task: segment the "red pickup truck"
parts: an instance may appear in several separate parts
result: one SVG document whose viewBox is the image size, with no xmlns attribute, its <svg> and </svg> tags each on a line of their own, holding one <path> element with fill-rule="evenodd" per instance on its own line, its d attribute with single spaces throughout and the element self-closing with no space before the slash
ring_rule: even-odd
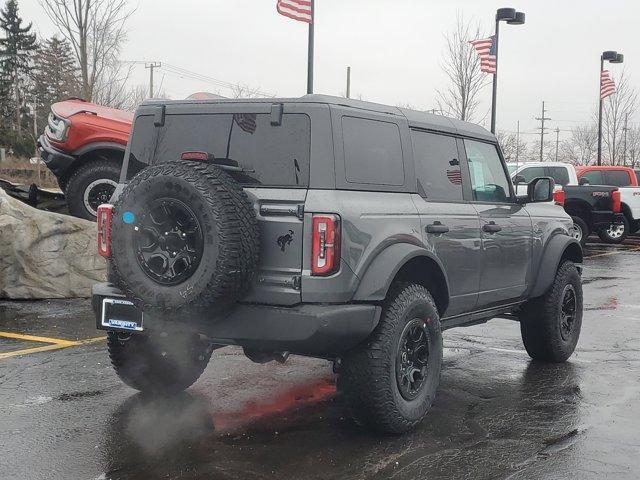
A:
<svg viewBox="0 0 640 480">
<path fill-rule="evenodd" d="M 95 221 L 98 205 L 107 203 L 114 191 L 119 179 L 122 161 L 132 125 L 133 113 L 102 106 L 76 99 L 72 99 L 53 104 L 45 131 L 38 141 L 43 161 L 56 176 L 60 187 L 65 194 L 70 214 L 75 216 Z"/>
</svg>

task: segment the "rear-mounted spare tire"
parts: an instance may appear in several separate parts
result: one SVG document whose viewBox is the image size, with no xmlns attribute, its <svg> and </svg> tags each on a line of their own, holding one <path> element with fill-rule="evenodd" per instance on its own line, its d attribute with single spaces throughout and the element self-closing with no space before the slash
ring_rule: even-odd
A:
<svg viewBox="0 0 640 480">
<path fill-rule="evenodd" d="M 250 200 L 239 184 L 225 172 L 213 165 L 189 161 L 164 163 L 144 169 L 125 188 L 114 208 L 111 239 L 111 262 L 117 282 L 127 295 L 146 309 L 175 310 L 185 307 L 203 308 L 226 307 L 238 299 L 250 284 L 258 263 L 259 241 L 257 220 Z"/>
</svg>

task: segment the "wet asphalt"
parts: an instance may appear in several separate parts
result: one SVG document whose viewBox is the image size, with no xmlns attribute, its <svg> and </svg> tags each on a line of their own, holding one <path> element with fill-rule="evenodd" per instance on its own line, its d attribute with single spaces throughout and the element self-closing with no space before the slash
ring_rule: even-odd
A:
<svg viewBox="0 0 640 480">
<path fill-rule="evenodd" d="M 103 340 L 91 340 L 104 334 L 96 330 L 88 301 L 0 302 L 0 331 L 75 341 L 90 339 L 90 343 L 15 357 L 2 354 L 51 344 L 0 336 L 0 480 L 9 479 L 307 479 L 466 479 L 640 479 L 640 241 L 634 238 L 621 247 L 592 243 L 585 249 L 584 288 L 585 308 L 582 335 L 576 352 L 567 364 L 555 365 L 533 364 L 523 349 L 517 322 L 498 319 L 481 326 L 446 331 L 443 373 L 436 404 L 422 425 L 413 432 L 399 437 L 382 436 L 357 427 L 345 417 L 329 362 L 292 356 L 286 364 L 254 365 L 233 347 L 217 350 L 202 378 L 185 393 L 173 398 L 145 398 L 121 383 L 111 368 Z"/>
</svg>

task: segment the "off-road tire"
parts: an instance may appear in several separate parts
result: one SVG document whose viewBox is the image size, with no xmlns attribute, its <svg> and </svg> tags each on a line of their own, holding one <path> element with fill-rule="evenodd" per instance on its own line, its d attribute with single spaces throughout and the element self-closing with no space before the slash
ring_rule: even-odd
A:
<svg viewBox="0 0 640 480">
<path fill-rule="evenodd" d="M 582 321 L 583 299 L 582 284 L 579 272 L 574 264 L 569 261 L 564 261 L 558 269 L 552 285 L 548 291 L 541 297 L 530 300 L 521 307 L 520 318 L 521 334 L 526 351 L 532 359 L 546 362 L 559 363 L 566 361 L 575 350 L 580 334 Z M 570 333 L 564 339 L 561 330 L 562 326 L 561 309 L 566 285 L 571 285 L 575 293 L 576 301 L 576 312 Z"/>
<path fill-rule="evenodd" d="M 107 340 L 109 355 L 113 366 L 120 379 L 129 386 L 144 393 L 155 393 L 170 394 L 182 391 L 189 387 L 201 376 L 209 361 L 213 350 L 213 346 L 194 335 L 184 336 L 151 337 L 145 334 L 123 334 L 109 331 Z"/>
<path fill-rule="evenodd" d="M 579 227 L 580 234 L 580 238 L 574 237 L 579 241 L 580 245 L 584 247 L 590 234 L 590 229 L 586 222 L 579 217 L 575 216 L 571 216 L 574 225 L 574 229 Z"/>
<path fill-rule="evenodd" d="M 121 165 L 113 161 L 101 159 L 89 161 L 80 167 L 71 175 L 66 183 L 64 188 L 66 201 L 70 214 L 79 218 L 95 221 L 96 217 L 94 213 L 88 210 L 85 204 L 85 192 L 90 185 L 101 180 L 105 180 L 112 184 L 114 189 L 119 180 L 120 175 Z"/>
<path fill-rule="evenodd" d="M 160 311 L 165 315 L 179 312 L 185 307 L 211 310 L 226 308 L 238 299 L 250 285 L 258 265 L 259 249 L 259 230 L 253 205 L 239 183 L 225 172 L 215 166 L 191 161 L 165 163 L 149 167 L 141 171 L 125 188 L 114 206 L 112 233 L 112 255 L 110 260 L 116 282 L 126 295 L 145 309 Z M 180 200 L 189 207 L 197 218 L 204 233 L 203 251 L 196 270 L 182 283 L 175 285 L 162 285 L 147 275 L 138 262 L 134 245 L 134 231 L 137 222 L 125 223 L 123 216 L 128 211 L 139 217 L 148 203 L 164 197 Z"/>
<path fill-rule="evenodd" d="M 338 386 L 350 415 L 358 423 L 386 433 L 399 434 L 409 430 L 421 422 L 432 406 L 439 383 L 442 360 L 442 337 L 438 311 L 432 297 L 426 288 L 420 285 L 408 283 L 399 283 L 392 286 L 383 307 L 383 311 L 379 324 L 366 342 L 344 357 L 341 365 Z M 429 354 L 424 382 L 415 399 L 408 400 L 401 395 L 396 378 L 396 363 L 401 335 L 406 326 L 417 318 L 424 320 L 429 344 Z"/>
<path fill-rule="evenodd" d="M 623 242 L 630 233 L 630 224 L 626 216 L 622 216 L 622 224 L 624 227 L 624 231 L 620 236 L 614 237 L 611 236 L 608 230 L 612 226 L 603 228 L 598 231 L 599 236 L 602 241 L 608 244 L 619 244 Z"/>
</svg>

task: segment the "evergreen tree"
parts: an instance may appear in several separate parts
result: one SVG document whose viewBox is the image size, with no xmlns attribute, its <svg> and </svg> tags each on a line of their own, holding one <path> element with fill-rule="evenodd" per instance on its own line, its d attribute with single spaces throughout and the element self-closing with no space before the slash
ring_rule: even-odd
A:
<svg viewBox="0 0 640 480">
<path fill-rule="evenodd" d="M 46 120 L 52 104 L 70 97 L 80 96 L 79 72 L 69 42 L 54 35 L 39 46 L 34 58 L 33 73 L 33 94 L 37 103 L 37 119 L 38 125 L 43 126 Z"/>
<path fill-rule="evenodd" d="M 11 129 L 15 131 L 19 142 L 22 134 L 23 120 L 22 116 L 25 103 L 24 93 L 26 92 L 32 65 L 32 56 L 36 48 L 36 36 L 31 32 L 32 24 L 24 25 L 22 19 L 19 15 L 17 0 L 7 0 L 5 8 L 0 11 L 0 30 L 3 36 L 0 40 L 0 93 L 2 93 L 2 113 L 10 116 Z"/>
</svg>

